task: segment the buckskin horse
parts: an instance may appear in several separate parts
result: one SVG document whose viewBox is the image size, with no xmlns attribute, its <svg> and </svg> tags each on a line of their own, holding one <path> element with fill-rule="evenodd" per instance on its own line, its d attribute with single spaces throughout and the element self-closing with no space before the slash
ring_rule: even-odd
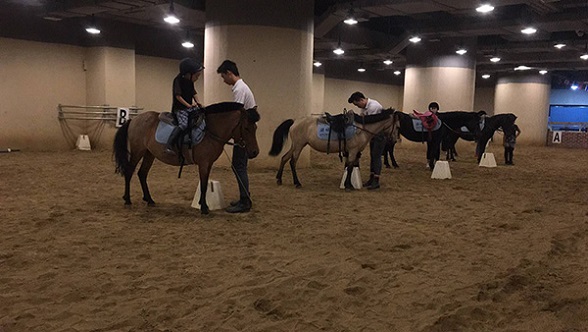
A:
<svg viewBox="0 0 588 332">
<path fill-rule="evenodd" d="M 202 141 L 190 149 L 186 146 L 182 147 L 182 153 L 187 164 L 194 164 L 198 165 L 201 188 L 200 206 L 202 214 L 209 214 L 209 208 L 206 202 L 206 194 L 209 175 L 213 164 L 221 154 L 224 146 L 231 139 L 238 145 L 244 147 L 250 159 L 255 158 L 259 152 L 256 136 L 257 127 L 256 123 L 260 118 L 259 114 L 256 109 L 244 110 L 242 104 L 230 102 L 213 104 L 205 108 L 206 129 Z M 131 204 L 130 193 L 130 181 L 136 167 L 142 159 L 141 165 L 137 174 L 139 178 L 143 193 L 143 200 L 150 206 L 155 205 L 148 188 L 147 181 L 147 176 L 155 158 L 169 165 L 180 166 L 179 156 L 164 153 L 165 145 L 159 143 L 154 139 L 159 120 L 159 112 L 145 112 L 127 122 L 116 132 L 113 146 L 117 173 L 125 177 L 125 192 L 123 197 L 126 206 Z"/>
<path fill-rule="evenodd" d="M 479 163 L 485 151 L 486 145 L 497 129 L 502 128 L 504 135 L 515 135 L 515 129 L 514 125 L 517 118 L 515 114 L 509 113 L 504 113 L 485 118 L 485 125 L 478 136 L 478 141 L 476 149 L 476 153 Z"/>
<path fill-rule="evenodd" d="M 309 116 L 294 120 L 289 119 L 280 124 L 274 132 L 272 146 L 269 153 L 272 156 L 277 156 L 282 151 L 285 141 L 289 135 L 291 139 L 292 143 L 290 150 L 282 157 L 276 177 L 278 186 L 282 184 L 282 176 L 285 164 L 290 161 L 294 185 L 298 188 L 302 187 L 296 172 L 296 164 L 302 150 L 306 145 L 310 145 L 314 150 L 321 152 L 325 152 L 329 151 L 329 141 L 320 139 L 317 134 L 319 121 L 316 117 Z M 346 157 L 345 167 L 347 168 L 347 177 L 344 184 L 346 190 L 352 190 L 354 189 L 351 183 L 351 178 L 353 166 L 357 164 L 359 158 L 359 154 L 368 144 L 373 136 L 381 132 L 385 132 L 386 136 L 393 140 L 397 132 L 398 119 L 394 110 L 388 109 L 379 114 L 362 117 L 363 116 L 355 115 L 353 125 L 357 131 L 352 137 L 346 139 L 345 143 L 345 147 L 341 148 L 342 145 L 332 144 L 331 151 L 344 153 Z"/>
</svg>

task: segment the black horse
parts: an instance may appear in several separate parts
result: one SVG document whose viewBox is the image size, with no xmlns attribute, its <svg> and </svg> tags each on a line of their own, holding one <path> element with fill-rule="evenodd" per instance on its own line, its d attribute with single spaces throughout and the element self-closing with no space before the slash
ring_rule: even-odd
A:
<svg viewBox="0 0 588 332">
<path fill-rule="evenodd" d="M 478 137 L 478 141 L 476 149 L 476 153 L 479 163 L 485 150 L 487 142 L 491 139 L 495 131 L 501 128 L 505 136 L 506 135 L 515 135 L 515 122 L 517 118 L 515 114 L 509 113 L 504 113 L 485 118 L 484 127 L 479 133 Z"/>
<path fill-rule="evenodd" d="M 444 130 L 441 145 L 441 150 L 446 152 L 446 160 L 455 161 L 455 158 L 458 154 L 454 146 L 459 138 L 469 141 L 475 141 L 483 125 L 483 116 L 487 114 L 484 110 L 477 112 L 452 112 L 438 113 L 439 118 L 443 120 Z"/>
<path fill-rule="evenodd" d="M 400 127 L 399 131 L 402 136 L 411 141 L 418 142 L 427 142 L 427 161 L 430 169 L 433 170 L 436 161 L 440 159 L 440 145 L 442 137 L 442 125 L 439 129 L 428 132 L 429 131 L 416 131 L 413 126 L 413 117 L 405 113 L 397 112 L 400 123 Z M 397 169 L 398 165 L 393 154 L 395 143 L 391 143 L 386 146 L 384 153 L 389 152 L 393 164 Z"/>
</svg>

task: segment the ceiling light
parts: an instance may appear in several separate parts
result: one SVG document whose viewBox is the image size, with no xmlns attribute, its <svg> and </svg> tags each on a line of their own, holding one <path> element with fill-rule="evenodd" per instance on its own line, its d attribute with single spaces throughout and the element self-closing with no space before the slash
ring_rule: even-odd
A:
<svg viewBox="0 0 588 332">
<path fill-rule="evenodd" d="M 495 56 L 491 58 L 490 61 L 495 63 L 501 61 L 501 58 L 497 56 Z"/>
<path fill-rule="evenodd" d="M 95 18 L 93 14 L 91 17 L 91 22 L 89 26 L 85 29 L 88 33 L 93 34 L 100 34 L 101 32 L 101 31 L 97 26 L 95 22 Z"/>
<path fill-rule="evenodd" d="M 541 70 L 538 72 L 542 75 L 544 75 L 548 73 L 548 71 L 546 70 Z"/>
<path fill-rule="evenodd" d="M 533 68 L 523 65 L 519 65 L 519 66 L 514 68 L 515 71 L 519 71 L 520 69 L 520 71 L 529 70 Z"/>
<path fill-rule="evenodd" d="M 164 21 L 170 24 L 176 24 L 180 22 L 179 18 L 175 15 L 174 9 L 173 0 L 170 0 L 170 5 L 168 14 L 164 19 Z"/>
<path fill-rule="evenodd" d="M 583 60 L 588 60 L 588 53 L 586 53 L 582 55 L 579 57 Z"/>
<path fill-rule="evenodd" d="M 388 59 L 387 59 L 382 62 L 386 65 L 389 65 L 393 63 L 393 61 Z"/>
<path fill-rule="evenodd" d="M 533 34 L 537 32 L 538 31 L 534 28 L 532 27 L 528 27 L 523 29 L 522 28 L 521 33 L 531 35 L 529 34 Z"/>
<path fill-rule="evenodd" d="M 399 75 L 401 74 L 401 71 L 397 70 L 395 72 L 394 70 L 394 75 L 398 76 Z"/>
<path fill-rule="evenodd" d="M 346 24 L 350 25 L 354 25 L 358 23 L 358 22 L 355 18 L 354 12 L 353 8 L 350 8 L 347 15 L 345 20 L 343 22 Z"/>
<path fill-rule="evenodd" d="M 315 61 L 313 64 L 314 66 L 318 68 L 319 67 L 323 64 L 322 63 L 318 61 Z"/>
<path fill-rule="evenodd" d="M 486 13 L 490 12 L 494 10 L 494 7 L 492 5 L 488 4 L 483 4 L 476 8 L 476 11 L 482 13 Z"/>
<path fill-rule="evenodd" d="M 61 17 L 46 15 L 48 16 L 44 16 L 43 19 L 51 21 L 61 21 L 62 19 Z"/>
<path fill-rule="evenodd" d="M 483 74 L 482 77 L 483 79 L 487 79 L 491 77 L 490 76 L 489 74 Z"/>
<path fill-rule="evenodd" d="M 186 48 L 193 48 L 194 46 L 194 44 L 193 43 L 189 41 L 186 41 L 182 43 L 182 46 Z"/>
<path fill-rule="evenodd" d="M 566 44 L 560 43 L 556 44 L 553 46 L 558 49 L 561 49 L 566 46 Z"/>
<path fill-rule="evenodd" d="M 467 50 L 463 48 L 459 49 L 455 52 L 458 53 L 456 54 L 463 55 L 467 53 Z"/>
<path fill-rule="evenodd" d="M 410 38 L 409 41 L 413 43 L 417 43 L 421 41 L 421 38 L 417 36 L 414 36 Z"/>
<path fill-rule="evenodd" d="M 367 70 L 365 68 L 361 67 L 356 70 L 359 72 L 364 72 Z"/>
<path fill-rule="evenodd" d="M 575 83 L 573 83 L 570 88 L 573 90 L 576 90 L 580 87 Z"/>
<path fill-rule="evenodd" d="M 333 50 L 333 53 L 338 54 L 336 55 L 341 55 L 345 53 L 345 52 L 339 45 L 337 48 Z"/>
</svg>

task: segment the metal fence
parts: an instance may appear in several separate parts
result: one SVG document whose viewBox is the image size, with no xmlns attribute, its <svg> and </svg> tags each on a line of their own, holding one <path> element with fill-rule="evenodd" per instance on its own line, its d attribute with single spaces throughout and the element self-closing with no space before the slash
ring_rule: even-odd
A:
<svg viewBox="0 0 588 332">
<path fill-rule="evenodd" d="M 588 130 L 588 122 L 548 122 L 548 129 L 551 131 L 566 131 L 587 132 Z"/>
<path fill-rule="evenodd" d="M 58 119 L 63 120 L 99 120 L 116 122 L 119 107 L 106 105 L 100 106 L 74 105 L 66 105 L 58 104 Z M 130 119 L 135 116 L 144 108 L 134 107 L 121 107 L 129 110 Z"/>
</svg>

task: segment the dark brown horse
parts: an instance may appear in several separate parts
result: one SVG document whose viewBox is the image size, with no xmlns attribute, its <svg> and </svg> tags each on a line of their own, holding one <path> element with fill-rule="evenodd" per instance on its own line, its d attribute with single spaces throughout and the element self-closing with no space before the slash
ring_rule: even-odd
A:
<svg viewBox="0 0 588 332">
<path fill-rule="evenodd" d="M 198 164 L 201 187 L 200 205 L 202 214 L 209 214 L 209 208 L 206 202 L 206 194 L 209 175 L 213 164 L 219 157 L 223 150 L 224 145 L 231 139 L 237 144 L 245 148 L 250 159 L 255 158 L 259 152 L 256 136 L 257 127 L 256 123 L 260 117 L 255 109 L 245 110 L 242 104 L 228 102 L 208 106 L 205 110 L 206 131 L 202 141 L 190 149 L 186 145 L 182 148 L 185 164 Z M 179 156 L 164 153 L 165 145 L 159 143 L 154 139 L 159 120 L 159 113 L 153 112 L 146 112 L 125 123 L 116 133 L 114 141 L 114 154 L 116 165 L 116 171 L 125 177 L 125 192 L 123 198 L 126 205 L 131 205 L 130 192 L 130 180 L 139 161 L 143 160 L 138 173 L 143 193 L 143 199 L 150 206 L 155 205 L 148 188 L 147 181 L 147 176 L 155 158 L 169 165 L 180 166 Z"/>
</svg>

